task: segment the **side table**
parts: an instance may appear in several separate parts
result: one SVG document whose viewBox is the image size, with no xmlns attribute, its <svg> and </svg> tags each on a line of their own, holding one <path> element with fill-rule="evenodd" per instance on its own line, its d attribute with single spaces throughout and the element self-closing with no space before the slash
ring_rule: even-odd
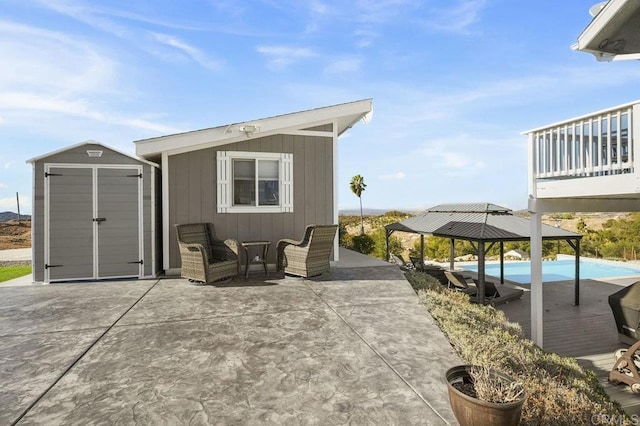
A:
<svg viewBox="0 0 640 426">
<path fill-rule="evenodd" d="M 245 254 L 245 279 L 248 279 L 249 269 L 250 263 L 262 263 L 264 268 L 265 274 L 269 277 L 268 269 L 267 264 L 267 257 L 270 244 L 270 241 L 244 241 L 240 243 L 244 250 Z M 249 247 L 258 247 L 262 246 L 262 257 L 256 256 L 256 258 L 252 260 L 249 254 Z"/>
</svg>

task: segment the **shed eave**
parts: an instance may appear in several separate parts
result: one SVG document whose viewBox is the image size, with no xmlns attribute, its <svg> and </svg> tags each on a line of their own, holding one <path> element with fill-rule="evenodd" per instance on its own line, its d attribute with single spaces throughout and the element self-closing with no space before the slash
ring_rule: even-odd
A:
<svg viewBox="0 0 640 426">
<path fill-rule="evenodd" d="M 159 168 L 158 164 L 149 160 L 142 158 L 126 153 L 114 148 L 94 140 L 88 140 L 73 145 L 64 147 L 36 157 L 26 160 L 26 163 L 30 163 L 33 164 L 43 159 L 74 149 L 78 148 L 85 145 L 96 145 L 101 146 L 105 148 L 132 159 L 154 167 Z"/>
</svg>

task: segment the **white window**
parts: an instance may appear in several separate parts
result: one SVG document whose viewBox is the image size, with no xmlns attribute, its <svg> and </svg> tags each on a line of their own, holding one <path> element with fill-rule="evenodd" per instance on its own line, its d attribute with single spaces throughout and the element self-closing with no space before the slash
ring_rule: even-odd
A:
<svg viewBox="0 0 640 426">
<path fill-rule="evenodd" d="M 292 162 L 294 154 L 246 152 L 217 151 L 217 209 L 218 213 L 293 212 Z"/>
</svg>

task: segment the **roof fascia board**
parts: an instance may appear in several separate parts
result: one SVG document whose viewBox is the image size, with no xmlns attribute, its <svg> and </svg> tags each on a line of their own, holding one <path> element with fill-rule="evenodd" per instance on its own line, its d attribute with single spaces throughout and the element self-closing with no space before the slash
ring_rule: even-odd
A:
<svg viewBox="0 0 640 426">
<path fill-rule="evenodd" d="M 601 53 L 600 51 L 586 48 L 600 33 L 621 10 L 624 7 L 628 0 L 609 0 L 596 16 L 592 20 L 582 33 L 578 36 L 578 45 L 577 49 L 581 51 L 585 51 L 593 53 Z"/>
<path fill-rule="evenodd" d="M 113 151 L 119 154 L 140 162 L 147 164 L 154 167 L 159 168 L 159 165 L 146 159 L 135 156 L 121 151 L 112 147 L 103 144 L 94 140 L 89 140 L 82 142 L 58 149 L 54 151 L 35 157 L 26 161 L 26 163 L 34 163 L 41 160 L 46 158 L 52 156 L 74 149 L 87 145 L 97 145 L 109 150 Z"/>
<path fill-rule="evenodd" d="M 334 132 L 330 131 L 320 131 L 298 130 L 290 130 L 288 131 L 283 131 L 282 134 L 298 136 L 305 136 L 326 137 L 333 137 Z"/>
<path fill-rule="evenodd" d="M 343 129 L 338 129 L 338 134 L 342 133 L 372 110 L 372 99 L 367 100 L 293 113 L 269 118 L 253 120 L 213 128 L 144 140 L 136 141 L 136 153 L 141 156 L 157 155 L 162 152 L 176 153 L 202 149 L 212 146 L 218 146 L 236 142 L 242 140 L 246 140 L 247 136 L 243 132 L 236 137 L 230 136 L 233 129 L 244 125 L 255 125 L 261 129 L 252 136 L 261 137 L 282 133 L 289 130 L 301 130 L 319 125 L 331 123 L 339 123 L 341 118 L 349 118 Z"/>
<path fill-rule="evenodd" d="M 259 133 L 255 133 L 253 137 L 250 137 L 244 134 L 239 134 L 234 137 L 222 139 L 215 141 L 210 141 L 195 145 L 192 140 L 188 145 L 177 148 L 169 149 L 165 151 L 169 156 L 181 154 L 189 152 L 218 147 L 227 145 L 252 139 L 259 139 L 279 134 L 324 137 L 329 138 L 333 137 L 333 132 L 306 131 L 300 130 L 297 128 L 289 128 L 287 129 L 275 129 L 271 131 L 260 131 Z M 304 124 L 304 127 L 312 127 L 324 124 L 331 124 L 326 122 L 311 123 L 309 126 L 309 123 Z"/>
</svg>

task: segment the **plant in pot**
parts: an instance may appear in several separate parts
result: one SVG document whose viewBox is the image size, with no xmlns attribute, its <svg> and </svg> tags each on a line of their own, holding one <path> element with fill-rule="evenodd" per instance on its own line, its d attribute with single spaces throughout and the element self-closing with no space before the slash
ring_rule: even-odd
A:
<svg viewBox="0 0 640 426">
<path fill-rule="evenodd" d="M 503 374 L 485 367 L 479 366 L 463 365 L 451 368 L 446 372 L 446 376 L 449 398 L 455 417 L 461 426 L 472 425 L 476 426 L 487 425 L 496 426 L 517 425 L 520 420 L 522 405 L 525 399 L 525 394 L 522 384 Z"/>
</svg>

